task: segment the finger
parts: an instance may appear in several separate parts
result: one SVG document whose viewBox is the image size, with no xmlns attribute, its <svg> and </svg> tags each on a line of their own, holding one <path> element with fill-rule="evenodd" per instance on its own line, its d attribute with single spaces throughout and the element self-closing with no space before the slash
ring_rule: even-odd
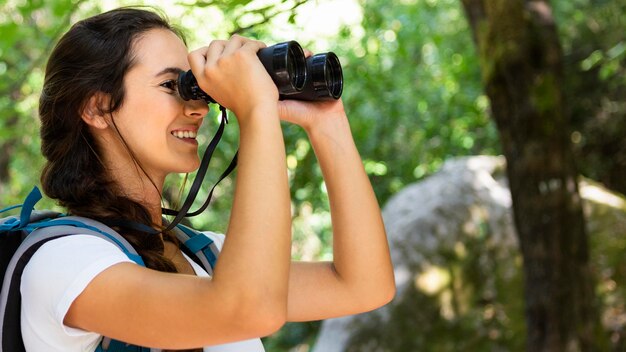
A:
<svg viewBox="0 0 626 352">
<path fill-rule="evenodd" d="M 233 35 L 226 43 L 226 45 L 222 54 L 225 55 L 230 55 L 243 46 L 248 39 L 238 35 Z"/>
<path fill-rule="evenodd" d="M 188 61 L 190 65 L 192 72 L 198 73 L 202 71 L 206 62 L 206 58 L 208 49 L 208 46 L 207 46 L 196 49 L 188 54 Z"/>
<path fill-rule="evenodd" d="M 222 56 L 226 48 L 227 42 L 223 40 L 215 40 L 210 43 L 206 52 L 206 65 L 210 65 L 214 64 L 218 60 L 220 56 Z"/>
<path fill-rule="evenodd" d="M 313 55 L 313 52 L 307 49 L 303 48 L 304 53 L 307 58 Z"/>
<path fill-rule="evenodd" d="M 232 40 L 232 46 L 225 48 L 224 55 L 229 54 L 239 49 L 243 49 L 252 53 L 255 54 L 261 49 L 266 47 L 265 43 L 256 40 L 234 35 L 229 42 L 229 44 Z"/>
<path fill-rule="evenodd" d="M 242 50 L 246 50 L 251 52 L 255 54 L 261 49 L 266 47 L 266 46 L 263 42 L 254 40 L 250 40 L 246 42 L 242 45 Z"/>
<path fill-rule="evenodd" d="M 211 42 L 209 46 L 205 46 L 200 48 L 193 51 L 188 54 L 188 60 L 193 73 L 198 73 L 202 72 L 209 61 L 213 64 L 224 50 L 225 41 L 216 40 Z"/>
<path fill-rule="evenodd" d="M 243 39 L 244 43 L 254 43 L 259 49 L 267 47 L 267 46 L 264 42 L 257 40 L 249 38 L 241 37 L 242 36 L 233 35 L 236 37 L 240 37 L 238 38 Z"/>
</svg>

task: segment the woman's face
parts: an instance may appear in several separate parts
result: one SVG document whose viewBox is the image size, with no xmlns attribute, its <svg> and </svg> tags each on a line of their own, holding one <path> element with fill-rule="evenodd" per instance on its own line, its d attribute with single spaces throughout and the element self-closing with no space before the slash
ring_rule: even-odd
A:
<svg viewBox="0 0 626 352">
<path fill-rule="evenodd" d="M 134 64 L 124 78 L 125 95 L 123 105 L 112 115 L 119 132 L 141 166 L 155 181 L 161 180 L 169 173 L 175 172 L 179 173 L 193 171 L 199 166 L 198 145 L 195 138 L 204 117 L 209 111 L 206 103 L 199 101 L 183 101 L 177 93 L 176 82 L 179 72 L 188 70 L 187 49 L 179 37 L 169 30 L 163 29 L 154 29 L 145 33 L 134 42 Z"/>
</svg>

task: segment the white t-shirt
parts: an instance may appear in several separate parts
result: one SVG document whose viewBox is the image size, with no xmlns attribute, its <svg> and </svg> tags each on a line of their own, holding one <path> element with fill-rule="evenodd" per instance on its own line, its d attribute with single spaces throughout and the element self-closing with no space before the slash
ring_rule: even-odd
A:
<svg viewBox="0 0 626 352">
<path fill-rule="evenodd" d="M 21 331 L 27 352 L 94 352 L 103 336 L 95 333 L 65 326 L 63 320 L 71 304 L 82 292 L 94 277 L 112 265 L 123 262 L 132 262 L 117 246 L 103 239 L 88 235 L 71 235 L 47 242 L 37 250 L 23 271 L 21 283 Z M 249 340 L 204 348 L 205 352 L 261 352 L 265 351 L 259 338 Z M 224 241 L 224 236 L 208 232 L 204 234 L 212 239 L 220 251 Z M 205 270 L 185 255 L 198 276 L 209 276 Z"/>
</svg>

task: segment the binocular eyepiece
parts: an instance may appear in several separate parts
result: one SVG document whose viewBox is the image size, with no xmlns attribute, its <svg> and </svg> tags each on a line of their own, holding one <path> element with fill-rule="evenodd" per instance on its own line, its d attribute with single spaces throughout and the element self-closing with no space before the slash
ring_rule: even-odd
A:
<svg viewBox="0 0 626 352">
<path fill-rule="evenodd" d="M 341 65 L 337 56 L 331 52 L 319 54 L 306 58 L 301 46 L 295 41 L 290 41 L 271 46 L 260 50 L 257 55 L 279 90 L 280 99 L 307 100 L 311 101 L 340 99 L 343 89 L 343 77 Z M 190 70 L 180 74 L 178 78 L 178 93 L 185 100 L 203 100 L 209 103 L 216 103 L 213 99 L 201 89 Z"/>
</svg>

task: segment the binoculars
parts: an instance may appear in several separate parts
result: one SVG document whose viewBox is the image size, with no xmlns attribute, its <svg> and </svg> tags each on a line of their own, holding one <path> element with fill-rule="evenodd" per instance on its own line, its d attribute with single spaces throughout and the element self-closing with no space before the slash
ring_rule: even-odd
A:
<svg viewBox="0 0 626 352">
<path fill-rule="evenodd" d="M 302 48 L 296 41 L 287 41 L 260 50 L 257 55 L 279 90 L 280 99 L 305 100 L 313 101 L 339 99 L 343 90 L 343 77 L 341 65 L 337 56 L 331 52 L 319 54 L 306 58 Z M 179 95 L 185 100 L 203 100 L 209 103 L 216 103 L 213 99 L 201 89 L 190 70 L 180 74 L 177 82 Z"/>
</svg>

